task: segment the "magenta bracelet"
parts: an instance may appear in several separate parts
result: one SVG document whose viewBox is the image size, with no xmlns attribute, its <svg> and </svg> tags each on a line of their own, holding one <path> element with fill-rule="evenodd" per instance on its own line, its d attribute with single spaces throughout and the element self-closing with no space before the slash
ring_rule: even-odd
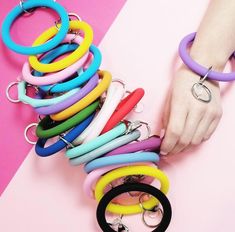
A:
<svg viewBox="0 0 235 232">
<path fill-rule="evenodd" d="M 113 150 L 105 155 L 106 156 L 119 155 L 117 154 L 131 153 L 141 151 L 152 151 L 156 150 L 160 148 L 161 141 L 160 137 L 156 136 L 153 136 L 149 138 L 138 142 L 132 143 L 125 145 Z"/>
<path fill-rule="evenodd" d="M 192 33 L 184 37 L 180 43 L 179 48 L 179 54 L 182 60 L 187 67 L 196 73 L 201 76 L 205 76 L 205 75 L 208 71 L 208 67 L 204 67 L 199 64 L 193 60 L 190 56 L 188 52 L 188 48 L 190 44 L 194 41 L 196 35 L 196 31 L 195 33 Z M 219 81 L 223 81 L 226 82 L 235 80 L 235 72 L 227 73 L 223 73 L 214 71 L 210 71 L 208 74 L 208 79 Z"/>
</svg>

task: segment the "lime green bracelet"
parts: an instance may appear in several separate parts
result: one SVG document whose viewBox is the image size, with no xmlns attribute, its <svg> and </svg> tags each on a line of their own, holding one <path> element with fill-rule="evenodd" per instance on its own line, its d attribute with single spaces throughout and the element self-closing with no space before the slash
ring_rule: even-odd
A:
<svg viewBox="0 0 235 232">
<path fill-rule="evenodd" d="M 40 138 L 50 138 L 59 135 L 68 130 L 72 128 L 81 122 L 94 112 L 98 107 L 99 106 L 99 102 L 98 100 L 96 101 L 72 117 L 62 122 L 56 122 L 52 120 L 49 116 L 47 116 L 40 121 L 37 127 L 36 131 L 36 135 Z"/>
</svg>

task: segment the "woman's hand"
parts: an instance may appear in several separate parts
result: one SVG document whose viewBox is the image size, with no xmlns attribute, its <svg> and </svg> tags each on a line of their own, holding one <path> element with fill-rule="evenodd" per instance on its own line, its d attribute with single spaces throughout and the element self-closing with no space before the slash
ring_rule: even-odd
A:
<svg viewBox="0 0 235 232">
<path fill-rule="evenodd" d="M 222 116 L 222 110 L 220 90 L 219 83 L 212 81 L 205 81 L 204 84 L 208 87 L 211 92 L 212 96 L 211 102 L 207 103 L 202 102 L 194 98 L 191 92 L 192 85 L 200 79 L 200 77 L 191 71 L 186 67 L 183 64 L 176 73 L 174 80 L 172 91 L 166 103 L 163 118 L 163 124 L 165 131 L 165 135 L 161 147 L 161 153 L 162 155 L 179 153 L 192 146 L 198 145 L 210 138 L 217 126 Z"/>
</svg>

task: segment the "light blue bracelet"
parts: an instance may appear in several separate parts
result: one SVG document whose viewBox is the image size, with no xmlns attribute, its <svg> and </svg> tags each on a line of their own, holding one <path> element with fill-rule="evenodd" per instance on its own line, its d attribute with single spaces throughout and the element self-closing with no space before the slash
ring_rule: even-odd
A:
<svg viewBox="0 0 235 232">
<path fill-rule="evenodd" d="M 114 165 L 126 164 L 127 166 L 132 163 L 147 162 L 159 162 L 160 159 L 158 154 L 153 152 L 139 152 L 135 153 L 131 153 L 123 154 L 112 156 L 102 157 L 94 160 L 90 162 L 85 165 L 84 170 L 87 172 L 85 173 L 89 173 L 94 170 L 97 169 L 109 166 Z"/>
<path fill-rule="evenodd" d="M 116 148 L 129 143 L 136 140 L 140 137 L 141 134 L 140 131 L 136 130 L 135 131 L 117 138 L 106 144 L 98 148 L 97 149 L 83 155 L 69 160 L 70 164 L 73 165 L 79 165 L 93 160 L 99 157 Z"/>
<path fill-rule="evenodd" d="M 59 4 L 51 0 L 31 0 L 29 1 L 25 1 L 20 5 L 14 7 L 6 17 L 2 25 L 2 37 L 3 41 L 6 45 L 8 47 L 12 50 L 18 53 L 28 55 L 34 55 L 43 53 L 48 51 L 55 47 L 61 43 L 65 37 L 68 31 L 69 27 L 69 17 L 65 9 Z M 52 9 L 56 11 L 58 14 L 61 20 L 61 26 L 57 33 L 53 38 L 42 45 L 33 47 L 23 46 L 15 43 L 12 39 L 10 35 L 10 29 L 12 25 L 16 18 L 17 18 L 26 11 L 33 8 L 37 8 L 35 7 L 47 7 Z"/>
<path fill-rule="evenodd" d="M 73 79 L 62 83 L 58 83 L 54 85 L 51 85 L 39 86 L 39 88 L 46 92 L 49 91 L 52 93 L 58 93 L 68 91 L 72 89 L 81 85 L 87 81 L 96 73 L 99 68 L 101 64 L 102 56 L 100 51 L 96 46 L 92 45 L 91 45 L 89 49 L 89 51 L 93 54 L 93 58 L 92 62 L 86 70 L 80 75 Z"/>
<path fill-rule="evenodd" d="M 125 123 L 121 123 L 113 129 L 88 142 L 84 144 L 82 144 L 74 148 L 70 149 L 68 149 L 65 155 L 69 158 L 74 158 L 82 155 L 92 151 L 100 147 L 118 137 L 126 132 L 127 128 L 126 124 Z"/>
<path fill-rule="evenodd" d="M 65 100 L 73 95 L 79 91 L 79 88 L 74 89 L 64 94 L 57 97 L 54 97 L 50 99 L 40 99 L 32 98 L 26 95 L 26 82 L 24 81 L 22 81 L 18 83 L 18 97 L 20 101 L 26 104 L 30 104 L 33 107 L 38 107 L 47 106 L 61 102 Z"/>
</svg>

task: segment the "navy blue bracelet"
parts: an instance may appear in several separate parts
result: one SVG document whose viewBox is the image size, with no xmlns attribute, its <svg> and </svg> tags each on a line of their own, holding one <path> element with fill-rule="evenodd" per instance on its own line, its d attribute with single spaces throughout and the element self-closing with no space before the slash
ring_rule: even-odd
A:
<svg viewBox="0 0 235 232">
<path fill-rule="evenodd" d="M 54 154 L 65 148 L 68 144 L 73 142 L 86 128 L 91 122 L 93 119 L 95 115 L 95 113 L 94 113 L 88 117 L 82 122 L 72 129 L 70 132 L 60 139 L 55 143 L 47 147 L 44 147 L 48 139 L 44 138 L 39 138 L 36 144 L 35 148 L 36 154 L 42 157 L 46 157 Z"/>
</svg>

